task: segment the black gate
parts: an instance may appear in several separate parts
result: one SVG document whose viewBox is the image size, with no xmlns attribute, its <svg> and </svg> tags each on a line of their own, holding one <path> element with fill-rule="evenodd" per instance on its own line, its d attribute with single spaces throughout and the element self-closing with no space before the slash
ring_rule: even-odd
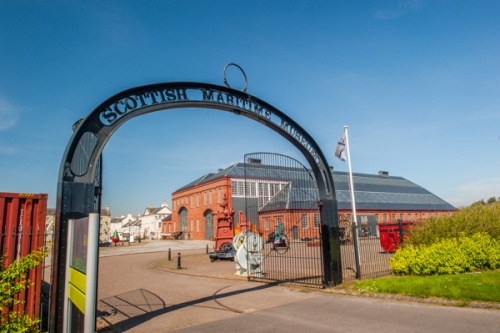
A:
<svg viewBox="0 0 500 333">
<path fill-rule="evenodd" d="M 252 222 L 255 226 L 255 231 L 263 238 L 263 245 L 260 252 L 261 264 L 256 274 L 250 274 L 250 279 L 321 287 L 325 285 L 323 274 L 321 243 L 320 214 L 318 206 L 319 196 L 315 178 L 311 172 L 297 160 L 287 156 L 271 153 L 253 153 L 245 155 L 245 196 L 247 221 Z"/>
</svg>

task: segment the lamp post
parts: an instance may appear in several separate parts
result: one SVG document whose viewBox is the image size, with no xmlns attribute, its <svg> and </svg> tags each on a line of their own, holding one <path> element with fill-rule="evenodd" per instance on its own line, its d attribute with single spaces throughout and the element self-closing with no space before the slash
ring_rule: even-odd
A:
<svg viewBox="0 0 500 333">
<path fill-rule="evenodd" d="M 138 226 L 139 227 L 138 242 L 141 243 L 141 231 L 142 221 L 141 221 Z"/>
</svg>

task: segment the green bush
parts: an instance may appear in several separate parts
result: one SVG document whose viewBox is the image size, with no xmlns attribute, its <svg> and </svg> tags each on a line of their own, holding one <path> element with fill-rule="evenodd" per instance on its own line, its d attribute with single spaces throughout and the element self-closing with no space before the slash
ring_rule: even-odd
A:
<svg viewBox="0 0 500 333">
<path fill-rule="evenodd" d="M 39 265 L 47 254 L 42 250 L 38 250 L 13 262 L 2 271 L 0 273 L 0 312 L 22 302 L 14 298 L 33 284 L 28 278 L 29 271 Z M 0 332 L 25 332 L 29 333 L 36 332 L 40 332 L 37 326 L 40 320 L 36 318 L 31 318 L 27 315 L 23 313 L 15 311 L 9 311 L 8 313 L 0 314 Z"/>
<path fill-rule="evenodd" d="M 412 228 L 408 231 L 408 236 L 407 244 L 418 245 L 430 245 L 441 239 L 458 238 L 464 235 L 469 237 L 477 233 L 486 233 L 496 240 L 500 239 L 500 202 L 496 202 L 486 205 L 472 205 L 466 208 L 462 208 L 448 216 L 432 217 L 426 220 L 420 221 L 414 224 Z"/>
<path fill-rule="evenodd" d="M 408 245 L 398 250 L 390 260 L 390 267 L 395 274 L 427 275 L 440 274 L 455 274 L 459 273 L 472 272 L 485 269 L 495 269 L 500 268 L 500 240 L 492 238 L 488 233 L 477 233 L 469 237 L 464 234 L 457 238 L 441 239 L 430 245 Z"/>
</svg>

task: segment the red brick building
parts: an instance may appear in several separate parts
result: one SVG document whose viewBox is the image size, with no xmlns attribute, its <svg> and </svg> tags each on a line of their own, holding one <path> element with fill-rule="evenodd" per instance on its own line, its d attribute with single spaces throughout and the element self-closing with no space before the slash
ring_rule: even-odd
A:
<svg viewBox="0 0 500 333">
<path fill-rule="evenodd" d="M 177 232 L 183 232 L 183 239 L 211 239 L 214 235 L 214 220 L 213 213 L 219 209 L 224 197 L 231 198 L 231 181 L 229 176 L 225 176 L 212 178 L 213 174 L 208 174 L 178 190 L 172 194 L 172 217 L 170 221 L 163 221 L 162 232 L 165 234 L 171 234 Z"/>
<path fill-rule="evenodd" d="M 319 198 L 314 180 L 298 185 L 294 178 L 309 171 L 303 169 L 278 167 L 256 163 L 238 163 L 203 176 L 172 193 L 172 221 L 164 221 L 162 232 L 166 233 L 181 232 L 184 239 L 211 239 L 214 235 L 214 220 L 213 213 L 219 210 L 224 197 L 227 196 L 231 207 L 235 210 L 235 224 L 238 225 L 238 211 L 244 211 L 248 220 L 257 225 L 258 232 L 264 237 L 275 230 L 278 223 L 282 222 L 292 240 L 306 238 L 312 231 L 317 233 L 320 223 L 317 202 Z M 386 171 L 375 174 L 353 174 L 358 222 L 365 226 L 367 231 L 376 234 L 378 222 L 412 221 L 449 213 L 455 210 L 453 206 L 421 187 L 401 177 L 390 176 Z M 340 220 L 351 221 L 351 206 L 348 173 L 332 171 L 336 194 Z"/>
</svg>

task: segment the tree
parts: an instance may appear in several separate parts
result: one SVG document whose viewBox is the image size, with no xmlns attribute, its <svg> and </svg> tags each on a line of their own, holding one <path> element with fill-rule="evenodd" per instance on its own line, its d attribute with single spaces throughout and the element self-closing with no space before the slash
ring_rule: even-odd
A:
<svg viewBox="0 0 500 333">
<path fill-rule="evenodd" d="M 479 200 L 481 201 L 477 201 L 471 204 L 470 206 L 485 205 L 486 205 L 486 201 L 485 203 L 484 199 Z"/>
<path fill-rule="evenodd" d="M 494 197 L 490 197 L 487 201 L 487 204 L 491 204 L 496 202 L 498 200 Z"/>
<path fill-rule="evenodd" d="M 15 296 L 19 294 L 34 283 L 29 280 L 28 275 L 30 270 L 38 266 L 47 254 L 41 249 L 32 253 L 13 262 L 0 272 L 0 311 L 3 312 L 4 309 L 8 309 L 17 304 L 22 304 L 24 301 L 16 300 Z M 6 314 L 2 313 L 0 318 L 0 332 L 23 332 L 30 333 L 39 332 L 38 325 L 40 321 L 38 318 L 31 318 L 26 314 L 16 311 L 8 311 Z"/>
</svg>

